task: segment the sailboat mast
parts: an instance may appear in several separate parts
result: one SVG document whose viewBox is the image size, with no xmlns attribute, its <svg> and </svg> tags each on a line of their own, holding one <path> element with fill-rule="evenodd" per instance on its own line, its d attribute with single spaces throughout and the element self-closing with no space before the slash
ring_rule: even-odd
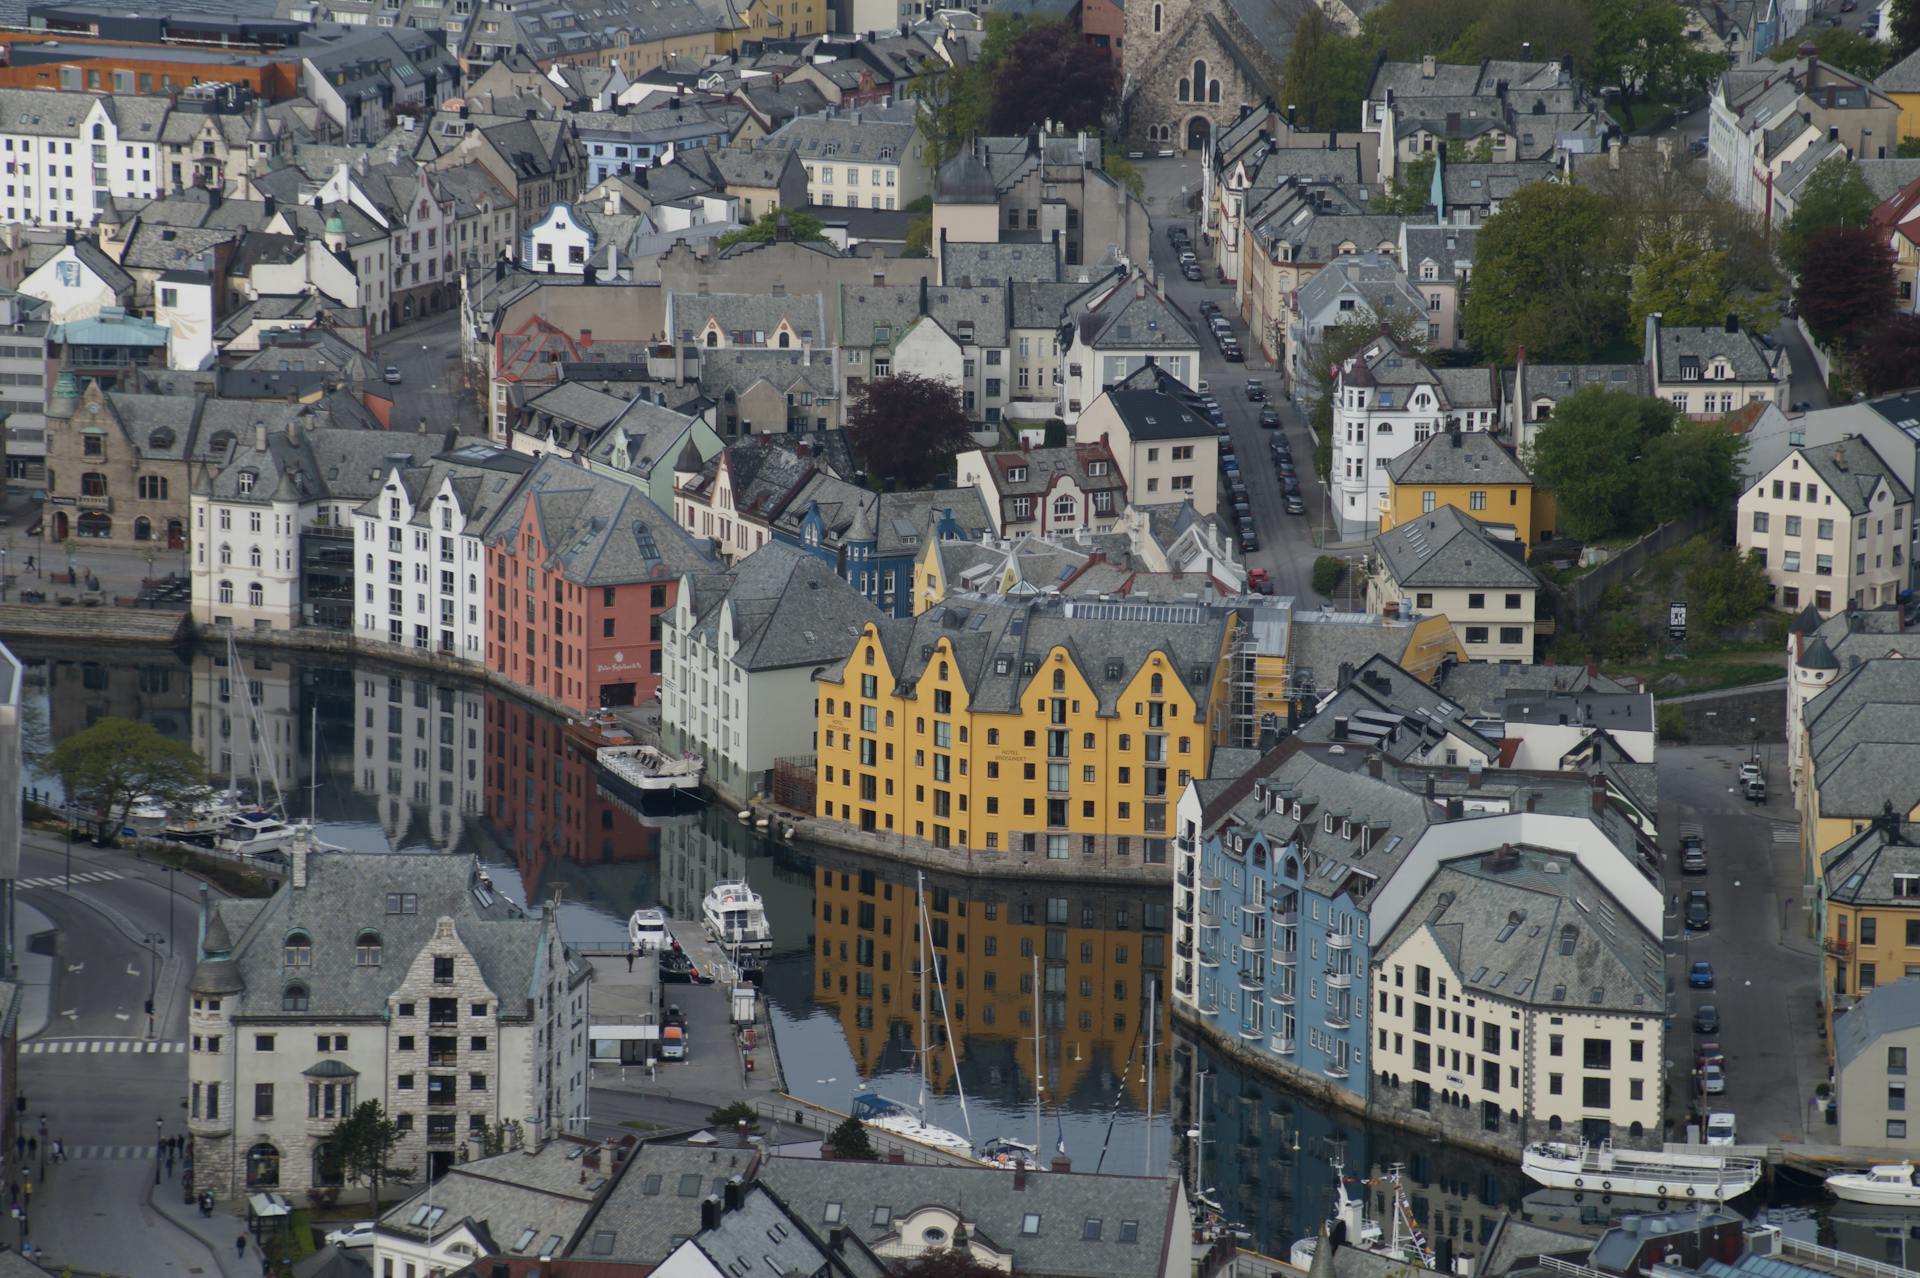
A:
<svg viewBox="0 0 1920 1278">
<path fill-rule="evenodd" d="M 1148 1014 L 1146 1080 L 1146 1149 L 1142 1174 L 1152 1176 L 1153 1128 L 1155 1028 L 1155 995 L 1157 991 L 1157 982 L 1150 974 L 1147 979 L 1149 997 Z"/>
<path fill-rule="evenodd" d="M 310 781 L 307 819 L 310 825 L 316 820 L 318 783 L 317 778 L 318 755 L 317 750 L 317 704 L 310 709 Z"/>
<path fill-rule="evenodd" d="M 962 1113 L 964 1127 L 970 1144 L 972 1140 L 971 1125 L 962 1076 L 958 1066 L 957 1049 L 943 976 L 937 975 L 935 988 L 941 999 L 942 1007 L 941 1022 L 946 1033 L 954 1082 Z M 930 930 L 930 918 L 922 899 L 920 923 L 923 929 Z"/>
<path fill-rule="evenodd" d="M 924 873 L 916 870 L 917 928 L 919 935 L 919 1053 L 920 1081 L 918 1103 L 923 1116 L 927 1097 L 928 1071 L 927 1067 L 928 1047 L 927 986 L 928 941 L 924 903 Z"/>
<path fill-rule="evenodd" d="M 1042 1101 L 1042 1081 L 1041 1068 L 1042 1050 L 1041 1037 L 1043 1033 L 1040 1006 L 1040 986 L 1037 950 L 1032 957 L 1033 976 L 1031 981 L 1033 992 L 1034 1066 L 1033 1078 L 1034 1088 L 1034 1156 L 1037 1161 L 1041 1145 Z"/>
</svg>

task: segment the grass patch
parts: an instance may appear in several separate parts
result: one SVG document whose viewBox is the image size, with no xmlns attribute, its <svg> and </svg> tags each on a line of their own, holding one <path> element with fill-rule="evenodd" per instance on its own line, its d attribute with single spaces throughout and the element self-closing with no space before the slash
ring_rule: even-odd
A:
<svg viewBox="0 0 1920 1278">
<path fill-rule="evenodd" d="M 1775 644 L 1742 642 L 1707 646 L 1670 659 L 1628 662 L 1609 669 L 1643 678 L 1659 698 L 1736 688 L 1778 680 L 1785 676 L 1785 655 Z"/>
<path fill-rule="evenodd" d="M 295 1209 L 289 1218 L 289 1230 L 268 1236 L 261 1250 L 271 1259 L 276 1273 L 283 1267 L 297 1263 L 317 1250 L 312 1213 L 305 1209 Z"/>
<path fill-rule="evenodd" d="M 1616 98 L 1607 105 L 1607 112 L 1610 118 L 1628 132 L 1644 127 L 1664 114 L 1677 108 L 1686 99 L 1662 97 L 1637 98 L 1633 101 L 1631 118 L 1627 115 L 1622 101 Z"/>
</svg>

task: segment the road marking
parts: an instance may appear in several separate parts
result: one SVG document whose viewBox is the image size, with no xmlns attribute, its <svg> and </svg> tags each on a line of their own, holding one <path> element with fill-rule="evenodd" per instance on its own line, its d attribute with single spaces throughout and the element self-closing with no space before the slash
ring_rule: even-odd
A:
<svg viewBox="0 0 1920 1278">
<path fill-rule="evenodd" d="M 64 887 L 67 881 L 64 875 L 44 876 L 16 881 L 16 889 L 34 889 Z M 117 872 L 107 871 L 94 871 L 73 875 L 72 880 L 75 884 L 102 882 L 123 879 L 123 875 Z"/>
<path fill-rule="evenodd" d="M 70 1160 L 135 1160 L 155 1157 L 156 1147 L 152 1145 L 112 1145 L 90 1144 L 67 1147 L 65 1157 Z"/>
<path fill-rule="evenodd" d="M 1776 823 L 1772 827 L 1772 842 L 1777 845 L 1797 845 L 1800 841 L 1800 833 L 1797 825 Z"/>
<path fill-rule="evenodd" d="M 64 1039 L 36 1041 L 20 1045 L 19 1052 L 30 1054 L 111 1053 L 162 1054 L 185 1052 L 185 1041 L 140 1039 Z"/>
</svg>

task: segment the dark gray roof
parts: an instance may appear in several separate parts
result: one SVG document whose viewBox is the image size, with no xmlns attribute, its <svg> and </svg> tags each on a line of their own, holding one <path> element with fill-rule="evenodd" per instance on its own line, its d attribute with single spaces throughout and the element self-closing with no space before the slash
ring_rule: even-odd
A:
<svg viewBox="0 0 1920 1278">
<path fill-rule="evenodd" d="M 1862 1052 L 1871 1052 L 1879 1039 L 1888 1034 L 1907 1032 L 1920 1026 L 1920 980 L 1900 979 L 1876 987 L 1844 1014 L 1835 1016 L 1833 1024 L 1837 1072 L 1843 1072 Z"/>
<path fill-rule="evenodd" d="M 1069 314 L 1075 325 L 1075 336 L 1079 344 L 1095 349 L 1140 349 L 1171 350 L 1198 349 L 1198 341 L 1180 313 L 1139 275 L 1130 283 L 1124 279 L 1103 294 L 1090 294 L 1070 305 Z"/>
<path fill-rule="evenodd" d="M 548 453 L 489 523 L 484 539 L 490 546 L 515 535 L 530 504 L 541 527 L 543 541 L 550 551 L 550 564 L 569 580 L 584 586 L 609 586 L 649 580 L 668 581 L 689 572 L 716 570 L 720 564 L 709 543 L 694 540 L 630 481 L 604 475 Z"/>
<path fill-rule="evenodd" d="M 978 157 L 971 146 L 964 146 L 938 170 L 935 177 L 933 196 L 940 203 L 963 204 L 975 203 L 994 204 L 998 202 L 998 190 L 992 175 Z"/>
<path fill-rule="evenodd" d="M 772 1157 L 758 1179 L 775 1190 L 796 1218 L 818 1228 L 828 1220 L 828 1204 L 837 1204 L 839 1219 L 870 1247 L 897 1231 L 895 1221 L 928 1204 L 959 1213 L 975 1237 L 1011 1254 L 1014 1271 L 1066 1278 L 1134 1278 L 1160 1269 L 1164 1248 L 1181 1220 L 1178 1178 L 1099 1175 L 1062 1171 L 1028 1175 L 1017 1189 L 1013 1174 L 992 1168 L 913 1166 Z M 1132 1221 L 1136 1227 L 1134 1242 L 1122 1241 L 1122 1223 Z M 1089 1238 L 1089 1221 L 1099 1221 L 1098 1238 Z M 1022 1227 L 1029 1216 L 1038 1217 L 1032 1233 Z"/>
<path fill-rule="evenodd" d="M 1383 559 L 1387 571 L 1401 589 L 1537 587 L 1538 581 L 1528 569 L 1488 535 L 1476 519 L 1452 506 L 1440 506 L 1373 538 L 1373 551 Z"/>
<path fill-rule="evenodd" d="M 681 1144 L 649 1143 L 638 1146 L 595 1214 L 580 1248 L 581 1259 L 657 1265 L 682 1242 L 701 1231 L 701 1204 L 707 1196 L 721 1193 L 728 1179 L 746 1174 L 755 1155 L 742 1150 Z"/>
<path fill-rule="evenodd" d="M 379 1218 L 379 1232 L 423 1242 L 432 1234 L 443 1236 L 461 1222 L 483 1231 L 498 1254 L 511 1257 L 559 1256 L 610 1181 L 610 1168 L 590 1169 L 583 1164 L 592 1143 L 565 1136 L 545 1143 L 453 1165 L 440 1180 L 398 1204 Z"/>
<path fill-rule="evenodd" d="M 1847 609 L 1822 619 L 1815 612 L 1810 628 L 1801 631 L 1807 638 L 1799 663 L 1803 668 L 1813 664 L 1816 652 L 1823 652 L 1831 664 L 1825 668 L 1840 669 L 1843 664 L 1890 656 L 1920 657 L 1920 630 L 1907 630 L 1901 608 L 1892 605 L 1874 609 Z"/>
<path fill-rule="evenodd" d="M 1115 388 L 1107 393 L 1107 398 L 1134 440 L 1164 440 L 1215 437 L 1213 427 L 1178 398 L 1160 391 Z"/>
<path fill-rule="evenodd" d="M 1916 50 L 1883 73 L 1875 83 L 1882 91 L 1908 93 L 1920 92 L 1920 50 Z"/>
<path fill-rule="evenodd" d="M 1842 671 L 1832 684 L 1804 707 L 1808 754 L 1823 818 L 1869 818 L 1881 815 L 1888 801 L 1902 814 L 1920 806 L 1920 776 L 1912 762 L 1920 745 L 1920 662 L 1892 657 L 1865 660 Z"/>
<path fill-rule="evenodd" d="M 1508 698 L 1533 693 L 1628 692 L 1628 687 L 1581 665 L 1544 665 L 1476 662 L 1444 666 L 1435 676 L 1436 685 L 1474 717 L 1504 718 Z"/>
<path fill-rule="evenodd" d="M 1859 906 L 1902 905 L 1911 898 L 1905 892 L 1896 892 L 1895 876 L 1920 876 L 1920 826 L 1883 815 L 1827 852 L 1823 858 L 1824 896 L 1829 900 Z"/>
<path fill-rule="evenodd" d="M 1798 450 L 1800 456 L 1834 492 L 1853 515 L 1866 514 L 1882 484 L 1889 488 L 1894 504 L 1911 503 L 1912 495 L 1906 484 L 1889 468 L 1864 438 L 1850 435 L 1831 443 L 1806 446 Z"/>
<path fill-rule="evenodd" d="M 1523 367 L 1527 403 L 1544 396 L 1555 403 L 1588 385 L 1644 397 L 1651 394 L 1651 383 L 1645 363 L 1619 364 L 1527 364 Z M 1515 395 L 1515 371 L 1502 370 L 1503 388 L 1508 399 Z"/>
<path fill-rule="evenodd" d="M 1060 277 L 1063 259 L 1055 243 L 1027 243 L 1017 242 L 983 243 L 942 241 L 939 247 L 942 279 L 957 286 L 982 285 L 1002 286 L 1017 281 L 1051 283 Z"/>
<path fill-rule="evenodd" d="M 1395 760 L 1421 762 L 1427 751 L 1452 733 L 1490 759 L 1498 757 L 1499 745 L 1468 724 L 1463 708 L 1381 653 L 1368 658 L 1354 670 L 1350 683 L 1317 706 L 1313 717 L 1295 734 L 1309 741 L 1330 742 L 1336 739 L 1358 742 Z M 1345 737 L 1335 738 L 1337 720 L 1344 720 Z"/>
<path fill-rule="evenodd" d="M 1531 485 L 1532 479 L 1513 457 L 1488 431 L 1443 431 L 1389 462 L 1387 469 L 1390 478 L 1396 483 Z"/>
<path fill-rule="evenodd" d="M 782 542 L 772 540 L 738 562 L 730 574 L 686 579 L 682 588 L 689 591 L 697 629 L 708 648 L 717 647 L 717 628 L 728 622 L 735 647 L 731 661 L 747 672 L 845 662 L 867 622 L 880 622 L 882 614 L 820 558 Z"/>
<path fill-rule="evenodd" d="M 1655 368 L 1657 380 L 1664 383 L 1684 381 L 1690 367 L 1693 379 L 1699 379 L 1716 358 L 1725 358 L 1735 382 L 1766 382 L 1777 378 L 1776 365 L 1777 353 L 1771 354 L 1762 348 L 1752 333 L 1743 328 L 1729 333 L 1723 326 L 1670 326 L 1661 323 L 1657 329 Z"/>
</svg>

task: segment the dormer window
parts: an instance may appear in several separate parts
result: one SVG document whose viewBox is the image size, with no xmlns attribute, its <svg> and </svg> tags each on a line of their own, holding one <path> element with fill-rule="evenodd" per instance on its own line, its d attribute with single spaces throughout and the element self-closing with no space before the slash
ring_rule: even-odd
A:
<svg viewBox="0 0 1920 1278">
<path fill-rule="evenodd" d="M 1023 482 L 1027 479 L 1028 471 L 1025 466 L 1015 466 L 1008 469 L 1008 482 L 1013 483 Z"/>
<path fill-rule="evenodd" d="M 238 491 L 243 494 L 250 494 L 254 489 L 257 479 L 256 473 L 249 470 L 239 472 L 237 479 Z"/>
<path fill-rule="evenodd" d="M 1334 818 L 1332 813 L 1329 812 L 1323 816 L 1323 833 L 1332 834 L 1334 830 Z"/>
<path fill-rule="evenodd" d="M 1300 799 L 1297 796 L 1293 801 L 1291 808 L 1291 818 L 1296 821 L 1301 820 L 1303 816 L 1303 811 Z"/>
<path fill-rule="evenodd" d="M 1353 836 L 1353 828 L 1350 820 L 1343 819 L 1341 823 L 1341 838 L 1351 840 Z"/>
<path fill-rule="evenodd" d="M 1088 464 L 1088 473 L 1090 477 L 1104 477 L 1108 472 L 1108 463 L 1104 461 L 1093 461 Z"/>
</svg>

